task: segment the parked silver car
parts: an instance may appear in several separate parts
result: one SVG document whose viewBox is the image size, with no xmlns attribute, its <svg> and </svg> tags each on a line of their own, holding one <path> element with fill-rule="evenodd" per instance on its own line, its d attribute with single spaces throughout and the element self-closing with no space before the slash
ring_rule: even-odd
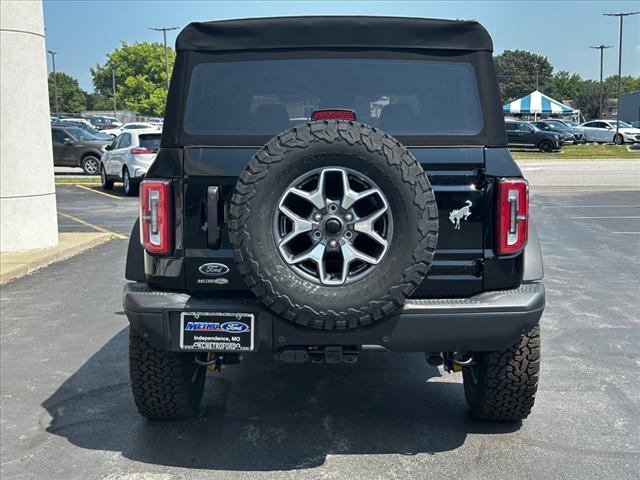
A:
<svg viewBox="0 0 640 480">
<path fill-rule="evenodd" d="M 160 145 L 161 133 L 156 129 L 145 129 L 125 132 L 116 137 L 112 143 L 106 147 L 100 163 L 101 186 L 105 190 L 112 190 L 115 182 L 122 182 L 126 196 L 137 194 L 139 183 L 144 177 L 148 169 L 154 160 Z"/>
</svg>

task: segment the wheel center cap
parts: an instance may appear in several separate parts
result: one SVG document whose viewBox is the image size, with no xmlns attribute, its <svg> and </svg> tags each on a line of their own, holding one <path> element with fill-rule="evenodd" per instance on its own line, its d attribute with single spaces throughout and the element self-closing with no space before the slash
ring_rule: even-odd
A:
<svg viewBox="0 0 640 480">
<path fill-rule="evenodd" d="M 342 224 L 338 219 L 334 218 L 329 218 L 325 223 L 325 228 L 328 234 L 334 235 L 340 232 L 342 228 Z"/>
</svg>

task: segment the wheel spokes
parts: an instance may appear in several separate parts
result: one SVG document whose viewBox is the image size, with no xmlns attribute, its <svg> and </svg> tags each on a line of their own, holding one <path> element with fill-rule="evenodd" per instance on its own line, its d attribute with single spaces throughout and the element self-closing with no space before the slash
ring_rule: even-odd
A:
<svg viewBox="0 0 640 480">
<path fill-rule="evenodd" d="M 322 285 L 340 285 L 354 281 L 365 276 L 381 262 L 387 251 L 392 233 L 392 223 L 386 198 L 376 185 L 364 175 L 344 167 L 327 167 L 302 176 L 290 184 L 283 194 L 278 205 L 278 212 L 274 222 L 274 234 L 276 238 L 276 246 L 286 263 L 305 277 Z"/>
<path fill-rule="evenodd" d="M 318 183 L 316 189 L 310 192 L 296 188 L 291 188 L 285 193 L 285 198 L 287 194 L 293 194 L 311 203 L 316 209 L 321 210 L 326 206 L 325 185 L 327 169 L 319 173 Z"/>
<path fill-rule="evenodd" d="M 342 182 L 343 194 L 341 204 L 342 209 L 349 209 L 357 202 L 369 196 L 376 194 L 381 194 L 377 188 L 372 188 L 359 192 L 357 192 L 351 189 L 347 172 L 343 170 L 339 170 L 342 178 Z"/>
<path fill-rule="evenodd" d="M 353 227 L 354 231 L 355 231 L 368 236 L 383 247 L 383 255 L 389 243 L 375 230 L 374 226 L 376 221 L 381 218 L 383 214 L 387 211 L 388 207 L 386 203 L 378 210 L 365 217 L 363 217 L 354 222 Z"/>
</svg>

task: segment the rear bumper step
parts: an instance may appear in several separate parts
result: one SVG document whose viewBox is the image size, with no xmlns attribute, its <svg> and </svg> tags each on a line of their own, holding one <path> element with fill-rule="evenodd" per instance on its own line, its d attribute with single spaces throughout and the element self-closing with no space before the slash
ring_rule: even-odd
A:
<svg viewBox="0 0 640 480">
<path fill-rule="evenodd" d="M 180 312 L 205 311 L 251 313 L 255 315 L 255 351 L 271 352 L 293 347 L 338 345 L 349 346 L 376 345 L 396 352 L 481 351 L 503 350 L 515 343 L 521 334 L 538 324 L 545 305 L 544 284 L 536 282 L 523 285 L 517 289 L 484 292 L 469 298 L 443 299 L 411 299 L 394 315 L 369 327 L 356 330 L 321 331 L 301 328 L 279 317 L 265 307 L 256 299 L 249 296 L 240 298 L 218 297 L 199 297 L 186 294 L 152 289 L 146 283 L 128 283 L 124 285 L 123 305 L 131 326 L 144 335 L 155 348 L 171 351 L 180 351 Z"/>
</svg>

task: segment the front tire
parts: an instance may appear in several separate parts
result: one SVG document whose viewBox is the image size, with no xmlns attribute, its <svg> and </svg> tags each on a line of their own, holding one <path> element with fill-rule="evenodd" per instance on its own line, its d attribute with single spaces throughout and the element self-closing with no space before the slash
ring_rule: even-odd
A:
<svg viewBox="0 0 640 480">
<path fill-rule="evenodd" d="M 97 175 L 99 172 L 100 164 L 100 160 L 96 157 L 92 155 L 88 155 L 82 159 L 81 166 L 85 174 L 90 175 Z"/>
<path fill-rule="evenodd" d="M 467 401 L 473 415 L 479 419 L 505 422 L 522 420 L 529 415 L 534 404 L 538 383 L 540 364 L 540 343 L 539 326 L 536 326 L 520 338 L 518 342 L 505 351 L 472 353 L 474 365 L 463 370 L 464 389 Z"/>
<path fill-rule="evenodd" d="M 203 393 L 205 380 L 206 368 L 198 365 L 194 362 L 195 354 L 167 352 L 155 349 L 147 340 L 130 326 L 129 347 L 130 376 L 134 401 L 139 412 L 144 417 L 155 419 L 169 419 L 186 418 L 196 414 Z"/>
<path fill-rule="evenodd" d="M 624 139 L 622 135 L 621 134 L 617 134 L 615 135 L 613 140 L 615 145 L 621 145 L 624 143 Z"/>
</svg>

